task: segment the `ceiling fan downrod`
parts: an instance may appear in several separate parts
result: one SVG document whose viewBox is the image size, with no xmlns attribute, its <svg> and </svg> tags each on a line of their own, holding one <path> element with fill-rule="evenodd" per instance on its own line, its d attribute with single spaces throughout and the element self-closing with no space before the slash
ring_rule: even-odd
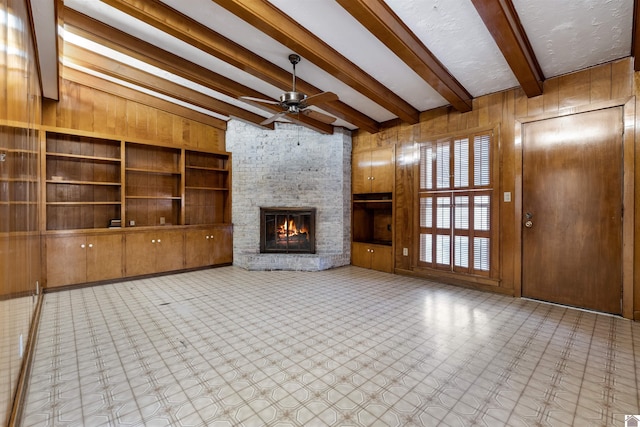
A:
<svg viewBox="0 0 640 427">
<path fill-rule="evenodd" d="M 290 54 L 289 56 L 289 60 L 293 67 L 293 72 L 292 91 L 296 93 L 296 64 L 300 62 L 301 58 L 299 55 L 295 54 Z"/>
</svg>

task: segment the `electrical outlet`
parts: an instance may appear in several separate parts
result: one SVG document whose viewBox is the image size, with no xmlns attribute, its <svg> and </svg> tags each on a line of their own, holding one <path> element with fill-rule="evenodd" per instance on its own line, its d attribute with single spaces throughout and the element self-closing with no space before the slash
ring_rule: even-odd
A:
<svg viewBox="0 0 640 427">
<path fill-rule="evenodd" d="M 408 256 L 408 248 L 403 248 L 403 256 Z"/>
<path fill-rule="evenodd" d="M 504 202 L 511 202 L 511 192 L 504 192 Z"/>
<path fill-rule="evenodd" d="M 165 217 L 160 217 L 159 219 L 160 225 L 165 225 L 166 221 L 165 223 Z"/>
</svg>

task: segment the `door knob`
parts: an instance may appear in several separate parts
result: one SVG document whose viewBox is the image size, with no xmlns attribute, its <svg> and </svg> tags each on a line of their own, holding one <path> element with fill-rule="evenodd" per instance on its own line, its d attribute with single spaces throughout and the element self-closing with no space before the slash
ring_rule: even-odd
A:
<svg viewBox="0 0 640 427">
<path fill-rule="evenodd" d="M 529 220 L 527 221 L 526 221 L 524 225 L 525 225 L 526 228 L 532 228 L 533 224 L 534 223 L 530 220 Z"/>
</svg>

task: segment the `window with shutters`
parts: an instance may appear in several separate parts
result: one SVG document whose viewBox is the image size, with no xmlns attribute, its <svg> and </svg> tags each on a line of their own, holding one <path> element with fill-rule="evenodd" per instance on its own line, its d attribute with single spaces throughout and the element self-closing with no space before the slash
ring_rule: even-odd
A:
<svg viewBox="0 0 640 427">
<path fill-rule="evenodd" d="M 495 232 L 492 219 L 493 190 L 492 169 L 492 131 L 454 138 L 446 138 L 420 145 L 419 202 L 419 266 L 470 274 L 491 276 L 492 242 Z"/>
</svg>

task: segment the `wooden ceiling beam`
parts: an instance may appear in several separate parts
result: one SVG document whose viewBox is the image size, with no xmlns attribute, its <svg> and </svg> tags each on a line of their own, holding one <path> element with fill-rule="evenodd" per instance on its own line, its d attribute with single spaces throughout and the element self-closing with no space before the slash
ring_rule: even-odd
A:
<svg viewBox="0 0 640 427">
<path fill-rule="evenodd" d="M 291 90 L 292 74 L 288 72 L 238 44 L 230 40 L 183 14 L 156 0 L 101 0 L 105 3 L 191 45 L 279 88 L 284 91 Z M 378 131 L 379 123 L 344 103 L 339 101 L 317 105 L 323 110 L 354 125 L 373 133 Z M 298 89 L 309 96 L 324 92 L 299 78 L 296 80 Z M 252 96 L 246 92 L 242 95 Z"/>
<path fill-rule="evenodd" d="M 68 43 L 65 47 L 65 60 L 98 73 L 106 75 L 146 89 L 225 116 L 233 116 L 245 121 L 261 126 L 260 124 L 266 118 L 259 115 L 191 89 L 125 64 L 110 59 L 96 53 Z"/>
<path fill-rule="evenodd" d="M 271 99 L 268 96 L 194 63 L 107 25 L 69 8 L 65 8 L 65 30 L 156 67 L 231 97 L 248 96 L 258 98 Z M 290 118 L 293 122 L 322 133 L 333 134 L 333 127 L 305 116 Z M 274 114 L 281 112 L 282 108 L 276 105 L 252 104 Z"/>
<path fill-rule="evenodd" d="M 420 40 L 393 11 L 390 7 L 381 0 L 336 0 L 340 5 L 401 59 L 444 98 L 459 112 L 467 112 L 472 110 L 472 96 L 448 71 L 442 64 L 424 45 Z"/>
<path fill-rule="evenodd" d="M 69 67 L 63 66 L 62 78 L 97 90 L 98 90 L 155 108 L 169 113 L 205 124 L 222 130 L 226 130 L 226 121 L 193 110 L 138 91 L 100 78 Z"/>
<path fill-rule="evenodd" d="M 525 32 L 511 0 L 471 0 L 502 53 L 527 96 L 532 97 L 542 95 L 544 76 Z"/>
<path fill-rule="evenodd" d="M 267 1 L 212 0 L 216 3 L 297 53 L 397 116 L 407 123 L 414 124 L 419 121 L 419 111 L 335 50 L 326 43 Z"/>
</svg>

